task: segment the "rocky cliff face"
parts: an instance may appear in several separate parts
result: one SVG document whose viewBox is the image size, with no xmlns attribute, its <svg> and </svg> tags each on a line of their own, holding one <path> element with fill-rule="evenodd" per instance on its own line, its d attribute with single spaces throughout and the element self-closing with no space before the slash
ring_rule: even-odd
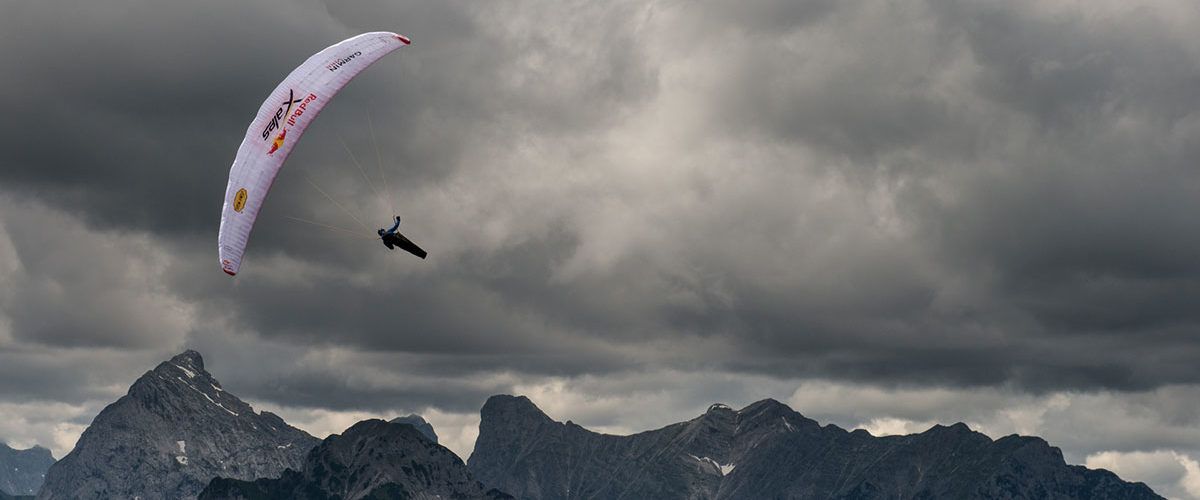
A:
<svg viewBox="0 0 1200 500">
<path fill-rule="evenodd" d="M 246 479 L 279 475 L 288 467 L 299 468 L 304 456 L 319 441 L 268 412 L 257 413 L 246 403 L 222 389 L 218 381 L 205 371 L 201 356 L 194 351 L 187 351 L 163 363 L 137 380 L 125 395 L 99 413 L 69 454 L 50 468 L 43 487 L 38 495 L 38 499 L 90 499 L 113 498 L 168 499 L 193 498 L 216 476 Z"/>
<path fill-rule="evenodd" d="M 35 447 L 25 450 L 16 450 L 0 442 L 0 492 L 9 495 L 32 495 L 37 493 L 43 483 L 47 471 L 55 461 L 48 449 L 40 447 Z"/>
<path fill-rule="evenodd" d="M 862 430 L 848 432 L 832 425 L 824 427 L 774 400 L 763 400 L 738 411 L 716 404 L 697 419 L 625 437 L 597 434 L 574 424 L 554 422 L 525 397 L 497 396 L 490 398 L 481 411 L 480 435 L 467 465 L 484 484 L 509 492 L 520 499 L 549 500 L 588 498 L 625 499 L 935 499 L 1162 499 L 1143 484 L 1126 483 L 1110 472 L 1066 465 L 1060 451 L 1039 438 L 1010 436 L 995 441 L 960 424 L 948 427 L 938 426 L 918 435 L 877 438 Z"/>
<path fill-rule="evenodd" d="M 198 497 L 204 500 L 233 499 L 305 499 L 309 500 L 356 499 L 402 499 L 425 500 L 441 499 L 478 500 L 504 500 L 512 497 L 497 491 L 489 491 L 473 477 L 461 460 L 449 450 L 433 442 L 411 425 L 385 422 L 381 420 L 367 420 L 353 426 L 342 434 L 331 436 L 311 451 L 300 471 L 288 470 L 276 479 L 261 479 L 252 482 L 216 478 Z"/>
</svg>

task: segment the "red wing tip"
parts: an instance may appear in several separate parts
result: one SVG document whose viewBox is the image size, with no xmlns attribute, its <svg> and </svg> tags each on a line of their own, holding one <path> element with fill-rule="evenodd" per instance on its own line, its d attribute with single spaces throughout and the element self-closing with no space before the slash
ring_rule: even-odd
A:
<svg viewBox="0 0 1200 500">
<path fill-rule="evenodd" d="M 395 35 L 394 38 L 401 41 L 405 44 L 411 44 L 411 40 L 408 38 L 402 35 Z"/>
<path fill-rule="evenodd" d="M 225 273 L 231 276 L 235 276 L 236 273 L 233 272 L 227 269 L 222 269 Z"/>
</svg>

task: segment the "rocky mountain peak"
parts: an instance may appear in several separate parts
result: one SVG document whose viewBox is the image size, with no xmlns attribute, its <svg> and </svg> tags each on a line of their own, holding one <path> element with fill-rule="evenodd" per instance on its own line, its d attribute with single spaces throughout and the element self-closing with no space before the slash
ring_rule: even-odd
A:
<svg viewBox="0 0 1200 500">
<path fill-rule="evenodd" d="M 138 379 L 130 388 L 128 396 L 140 402 L 143 408 L 164 418 L 171 419 L 183 414 L 206 413 L 212 417 L 246 425 L 259 418 L 250 405 L 224 390 L 221 385 L 204 367 L 203 359 L 198 352 L 189 350 L 161 363 Z M 238 419 L 245 414 L 250 419 Z"/>
<path fill-rule="evenodd" d="M 717 403 L 710 406 L 706 412 L 692 421 L 708 425 L 723 426 L 733 427 L 739 418 L 739 412 L 723 404 Z"/>
<path fill-rule="evenodd" d="M 259 414 L 247 403 L 223 389 L 218 381 L 204 369 L 203 359 L 198 352 L 189 350 L 161 363 L 134 382 L 127 394 L 101 411 L 81 436 L 73 450 L 49 470 L 38 498 L 193 498 L 214 477 L 253 478 L 280 474 L 287 467 L 299 467 L 305 454 L 318 442 L 312 436 L 283 422 L 278 416 L 265 412 Z"/>
<path fill-rule="evenodd" d="M 194 350 L 189 349 L 173 357 L 163 364 L 171 364 L 186 371 L 199 372 L 205 372 L 203 359 L 200 353 Z"/>
<path fill-rule="evenodd" d="M 786 405 L 776 400 L 767 398 L 753 403 L 742 409 L 739 413 L 745 415 L 749 418 L 753 418 L 764 415 L 768 416 L 785 415 L 797 413 Z"/>
<path fill-rule="evenodd" d="M 501 417 L 517 419 L 527 419 L 539 421 L 553 421 L 549 417 L 525 396 L 498 395 L 488 398 L 481 410 L 481 414 L 487 414 L 492 417 Z"/>
<path fill-rule="evenodd" d="M 708 414 L 719 414 L 736 413 L 732 408 L 722 403 L 714 403 L 708 407 L 705 413 Z"/>
<path fill-rule="evenodd" d="M 960 422 L 949 426 L 941 425 L 935 425 L 922 434 L 932 441 L 940 443 L 953 442 L 969 443 L 975 446 L 986 446 L 994 443 L 990 437 L 969 428 L 966 424 Z M 1000 446 L 1006 449 L 1014 449 L 1021 446 L 1030 439 L 1034 440 L 1045 448 L 1049 448 L 1048 444 L 1039 438 L 1018 437 L 1014 435 L 1010 437 L 1016 441 L 1006 441 L 1006 444 Z"/>
</svg>

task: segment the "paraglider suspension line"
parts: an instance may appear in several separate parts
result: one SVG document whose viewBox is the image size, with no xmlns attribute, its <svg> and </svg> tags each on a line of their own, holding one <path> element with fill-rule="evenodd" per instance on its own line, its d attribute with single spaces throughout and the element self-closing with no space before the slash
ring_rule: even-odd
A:
<svg viewBox="0 0 1200 500">
<path fill-rule="evenodd" d="M 322 189 L 306 175 L 304 175 L 307 182 L 328 199 L 328 200 L 341 209 L 357 222 L 364 230 L 370 231 L 370 228 L 359 219 L 354 213 L 338 202 L 325 191 Z"/>
<path fill-rule="evenodd" d="M 356 231 L 328 225 L 308 220 L 290 216 L 284 216 L 295 221 L 313 225 L 319 227 L 345 235 L 352 236 L 356 238 L 373 240 L 377 237 L 363 234 L 363 233 Z"/>
<path fill-rule="evenodd" d="M 353 162 L 360 172 L 363 178 L 371 188 L 374 193 L 383 201 L 385 205 L 392 209 L 393 216 L 395 213 L 395 209 L 391 204 L 376 187 L 371 181 L 365 172 L 365 170 L 357 160 L 352 151 L 339 134 L 338 136 L 339 140 L 351 158 Z"/>
<path fill-rule="evenodd" d="M 383 166 L 381 154 L 375 134 L 373 126 L 373 121 L 368 110 L 367 116 L 368 124 L 372 143 L 376 152 L 378 169 L 383 185 L 384 198 L 392 212 L 393 216 L 397 214 L 395 206 L 391 204 L 391 199 L 388 195 L 390 191 Z"/>
</svg>

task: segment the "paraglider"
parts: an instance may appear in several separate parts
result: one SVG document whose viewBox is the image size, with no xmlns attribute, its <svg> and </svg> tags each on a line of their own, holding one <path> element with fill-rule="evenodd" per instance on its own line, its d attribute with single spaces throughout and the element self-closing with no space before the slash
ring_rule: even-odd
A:
<svg viewBox="0 0 1200 500">
<path fill-rule="evenodd" d="M 250 233 L 269 189 L 285 160 L 307 127 L 321 110 L 350 80 L 379 59 L 397 49 L 411 43 L 407 37 L 391 32 L 371 32 L 352 37 L 316 53 L 295 69 L 272 91 L 249 126 L 230 170 L 218 238 L 219 259 L 224 272 L 232 276 L 239 271 Z M 420 252 L 420 254 L 405 246 L 400 247 L 424 258 L 424 251 L 397 233 L 391 232 Z"/>
<path fill-rule="evenodd" d="M 383 243 L 389 250 L 393 250 L 398 247 L 422 259 L 426 258 L 427 252 L 415 244 L 402 234 L 396 231 L 401 221 L 401 217 L 395 216 L 395 223 L 391 228 L 386 230 L 381 228 L 377 231 Z"/>
</svg>

